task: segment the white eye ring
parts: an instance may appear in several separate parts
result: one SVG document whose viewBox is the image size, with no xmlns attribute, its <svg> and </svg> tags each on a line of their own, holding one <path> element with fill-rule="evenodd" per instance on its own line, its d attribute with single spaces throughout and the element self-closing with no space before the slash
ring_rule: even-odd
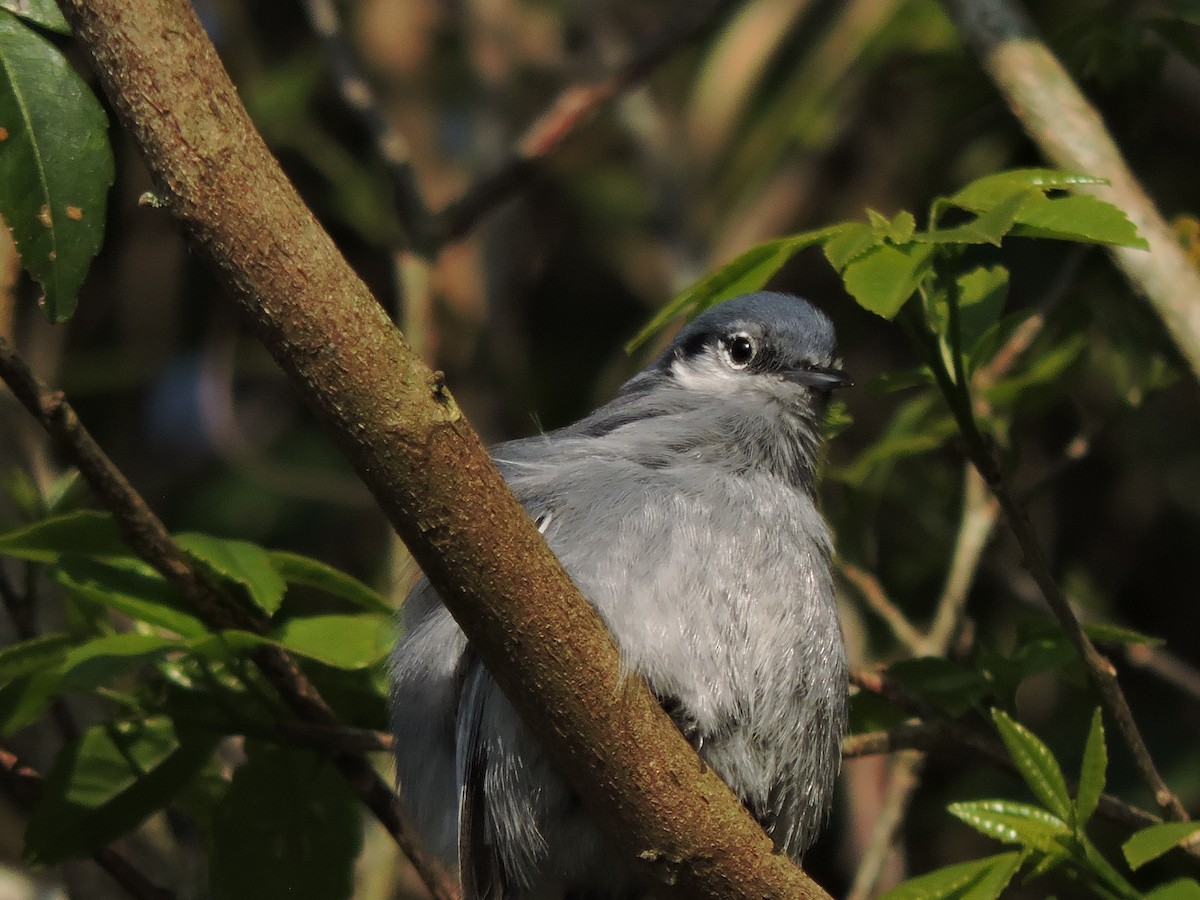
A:
<svg viewBox="0 0 1200 900">
<path fill-rule="evenodd" d="M 755 357 L 757 350 L 754 340 L 747 334 L 742 331 L 731 336 L 723 343 L 725 354 L 731 366 L 737 369 L 745 369 Z"/>
</svg>

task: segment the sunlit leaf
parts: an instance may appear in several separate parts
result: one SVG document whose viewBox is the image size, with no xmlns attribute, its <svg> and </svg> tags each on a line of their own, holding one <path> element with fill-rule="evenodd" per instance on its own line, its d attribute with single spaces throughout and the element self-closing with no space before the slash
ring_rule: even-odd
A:
<svg viewBox="0 0 1200 900">
<path fill-rule="evenodd" d="M 726 299 L 759 289 L 800 249 L 823 242 L 846 229 L 848 225 L 842 224 L 770 241 L 751 248 L 696 283 L 675 298 L 654 316 L 626 345 L 627 353 L 639 346 L 675 318 L 684 315 L 691 317 Z"/>
<path fill-rule="evenodd" d="M 879 900 L 994 900 L 1000 896 L 1020 867 L 1022 855 L 1016 851 L 992 856 L 948 866 L 904 882 L 881 895 Z"/>
<path fill-rule="evenodd" d="M 319 589 L 366 610 L 391 613 L 393 608 L 384 597 L 360 581 L 342 571 L 310 557 L 283 551 L 268 551 L 270 562 L 277 573 L 289 584 L 300 584 Z"/>
<path fill-rule="evenodd" d="M 1062 841 L 1072 838 L 1072 832 L 1066 821 L 1039 807 L 1003 800 L 990 800 L 956 803 L 950 804 L 948 811 L 983 834 L 1005 843 L 1019 844 L 1047 853 L 1062 853 Z"/>
<path fill-rule="evenodd" d="M 182 547 L 219 575 L 245 587 L 256 604 L 268 614 L 274 613 L 281 603 L 286 589 L 286 583 L 272 563 L 271 554 L 263 548 L 246 541 L 220 538 L 200 533 L 177 534 L 177 540 Z"/>
<path fill-rule="evenodd" d="M 138 621 L 169 630 L 183 637 L 194 637 L 209 633 L 206 625 L 186 608 L 175 589 L 156 573 L 148 571 L 142 564 L 129 560 L 117 560 L 110 564 L 88 558 L 63 556 L 50 576 L 66 590 L 93 603 L 115 610 Z"/>
<path fill-rule="evenodd" d="M 1058 239 L 1148 249 L 1148 243 L 1137 234 L 1136 228 L 1123 211 L 1111 204 L 1096 197 L 1081 194 L 1050 199 L 1040 196 L 1024 205 L 1017 216 L 1017 224 L 1012 230 L 1013 236 Z"/>
<path fill-rule="evenodd" d="M 1094 713 L 1084 750 L 1075 802 L 1077 827 L 1083 828 L 1095 810 L 1105 786 L 1107 763 L 1107 753 L 1102 716 L 1099 708 Z"/>
<path fill-rule="evenodd" d="M 370 666 L 384 659 L 395 641 L 395 618 L 390 614 L 332 615 L 309 616 L 289 619 L 272 633 L 272 638 L 287 649 L 339 668 L 355 669 Z"/>
<path fill-rule="evenodd" d="M 1169 822 L 1148 827 L 1137 832 L 1122 845 L 1123 854 L 1130 867 L 1135 870 L 1166 853 L 1185 841 L 1200 836 L 1200 822 Z"/>
<path fill-rule="evenodd" d="M 1105 184 L 1105 180 L 1091 176 L 1048 169 L 1031 168 L 1010 170 L 988 175 L 970 183 L 948 198 L 953 204 L 969 210 L 981 211 L 993 208 L 1016 194 L 1023 194 L 1031 189 L 1046 190 L 1056 189 L 1061 190 L 1083 185 Z"/>
<path fill-rule="evenodd" d="M 882 245 L 871 249 L 846 267 L 842 275 L 846 289 L 862 307 L 886 319 L 892 319 L 916 290 L 926 270 L 934 248 L 927 245 L 910 245 L 900 248 L 889 245 Z"/>
<path fill-rule="evenodd" d="M 1145 892 L 1143 900 L 1200 900 L 1200 883 L 1190 878 L 1180 878 Z"/>
<path fill-rule="evenodd" d="M 5 9 L 20 17 L 41 27 L 62 34 L 70 34 L 70 28 L 54 0 L 0 0 L 0 9 Z"/>
<path fill-rule="evenodd" d="M 1060 766 L 1049 749 L 1033 733 L 999 709 L 992 709 L 992 718 L 1017 768 L 1033 793 L 1059 820 L 1070 821 L 1073 810 L 1065 781 Z"/>
</svg>

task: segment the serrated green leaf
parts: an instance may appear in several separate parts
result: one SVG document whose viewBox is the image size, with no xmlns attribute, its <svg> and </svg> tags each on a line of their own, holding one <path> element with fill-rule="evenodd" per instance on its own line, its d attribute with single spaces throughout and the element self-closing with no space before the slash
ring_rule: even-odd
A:
<svg viewBox="0 0 1200 900">
<path fill-rule="evenodd" d="M 395 640 L 396 622 L 391 614 L 360 614 L 356 615 L 320 615 L 289 619 L 273 632 L 271 637 L 287 649 L 339 668 L 356 669 L 373 665 L 385 659 Z"/>
<path fill-rule="evenodd" d="M 916 226 L 915 218 L 911 213 L 905 210 L 901 210 L 893 218 L 889 225 L 889 236 L 892 241 L 899 244 L 908 242 L 913 238 Z"/>
<path fill-rule="evenodd" d="M 1144 894 L 1144 900 L 1200 900 L 1200 883 L 1190 878 L 1180 878 L 1150 890 Z"/>
<path fill-rule="evenodd" d="M 974 220 L 951 228 L 937 228 L 914 235 L 914 241 L 931 244 L 988 244 L 999 246 L 1004 236 L 1010 233 L 1016 223 L 1019 212 L 1031 196 L 1028 192 L 1021 192 L 1005 198 L 994 206 L 979 213 Z"/>
<path fill-rule="evenodd" d="M 0 0 L 0 9 L 5 9 L 17 16 L 48 30 L 64 35 L 70 33 L 70 28 L 54 0 Z"/>
<path fill-rule="evenodd" d="M 90 602 L 115 610 L 138 621 L 169 630 L 183 637 L 197 637 L 208 633 L 208 629 L 202 621 L 187 610 L 173 587 L 162 578 L 139 562 L 127 559 L 105 563 L 89 558 L 62 556 L 50 576 L 67 591 Z"/>
<path fill-rule="evenodd" d="M 1136 870 L 1148 862 L 1156 859 L 1185 841 L 1200 835 L 1200 822 L 1169 822 L 1148 827 L 1137 832 L 1122 845 L 1122 851 L 1130 868 Z"/>
<path fill-rule="evenodd" d="M 999 709 L 993 708 L 992 717 L 998 731 L 1020 773 L 1035 796 L 1060 820 L 1069 821 L 1073 811 L 1065 780 L 1058 762 L 1048 748 L 1033 733 Z"/>
<path fill-rule="evenodd" d="M 284 551 L 267 551 L 273 567 L 287 583 L 303 585 L 319 589 L 369 611 L 391 613 L 393 608 L 384 597 L 357 579 L 333 567 L 312 558 Z"/>
<path fill-rule="evenodd" d="M 1002 800 L 990 800 L 955 803 L 949 805 L 948 811 L 983 834 L 1005 843 L 1018 844 L 1047 853 L 1061 853 L 1063 848 L 1061 842 L 1072 837 L 1072 831 L 1065 820 L 1043 809 L 1031 805 Z"/>
<path fill-rule="evenodd" d="M 823 247 L 824 254 L 831 265 L 840 272 L 847 266 L 881 243 L 881 240 L 875 228 L 863 223 L 854 223 L 847 226 L 838 234 L 825 241 Z"/>
<path fill-rule="evenodd" d="M 1016 218 L 1017 226 L 1012 231 L 1013 236 L 1056 239 L 1148 249 L 1148 243 L 1137 234 L 1136 228 L 1121 209 L 1094 196 L 1080 194 L 1053 198 L 1037 195 L 1023 206 Z"/>
<path fill-rule="evenodd" d="M 22 265 L 43 288 L 42 308 L 52 322 L 65 322 L 74 311 L 77 293 L 103 240 L 107 193 L 114 176 L 113 160 L 107 136 L 107 119 L 100 104 L 59 50 L 10 13 L 0 9 L 0 211 L 16 239 Z"/>
<path fill-rule="evenodd" d="M 45 519 L 28 526 L 0 534 L 0 554 L 35 562 L 54 563 L 63 555 L 89 556 L 105 559 L 129 557 L 131 552 L 124 543 L 110 514 L 89 510 L 83 510 Z"/>
<path fill-rule="evenodd" d="M 72 635 L 55 633 L 33 638 L 0 649 L 0 684 L 9 682 L 15 678 L 41 670 L 58 666 L 64 658 L 67 650 L 77 641 Z"/>
<path fill-rule="evenodd" d="M 1021 854 L 1017 852 L 1008 852 L 992 856 L 948 866 L 904 882 L 881 895 L 879 900 L 994 900 L 999 897 L 1021 865 Z"/>
<path fill-rule="evenodd" d="M 932 246 L 911 244 L 900 248 L 888 245 L 874 247 L 845 267 L 843 279 L 846 289 L 862 307 L 886 319 L 892 319 L 916 290 L 926 270 L 927 264 L 933 253 Z"/>
<path fill-rule="evenodd" d="M 32 812 L 26 834 L 25 860 L 36 866 L 51 865 L 71 857 L 88 856 L 139 825 L 149 814 L 166 806 L 177 792 L 187 785 L 207 764 L 216 742 L 198 737 L 182 743 L 169 719 L 159 716 L 136 723 L 93 727 L 60 751 L 45 780 L 39 801 Z"/>
<path fill-rule="evenodd" d="M 719 302 L 760 288 L 799 250 L 825 241 L 847 229 L 846 223 L 773 240 L 749 249 L 682 292 L 658 312 L 624 347 L 630 353 L 669 322 L 682 315 L 693 317 Z"/>
<path fill-rule="evenodd" d="M 269 551 L 247 541 L 218 538 L 211 535 L 196 533 L 184 533 L 176 536 L 178 544 L 218 575 L 244 586 L 256 604 L 268 614 L 273 614 L 281 605 L 287 584 L 273 565 Z"/>
<path fill-rule="evenodd" d="M 1026 193 L 1031 189 L 1044 190 L 1062 190 L 1082 185 L 1105 184 L 1105 180 L 1091 176 L 1048 169 L 1030 168 L 1011 170 L 987 175 L 968 184 L 948 199 L 950 203 L 965 209 L 979 212 L 993 208 L 1016 194 Z"/>
<path fill-rule="evenodd" d="M 1075 802 L 1077 827 L 1082 828 L 1089 820 L 1095 810 L 1105 786 L 1107 763 L 1107 754 L 1101 709 L 1097 708 L 1094 713 L 1084 750 Z"/>
<path fill-rule="evenodd" d="M 333 900 L 350 897 L 353 891 L 353 867 L 361 841 L 361 816 L 357 800 L 330 761 L 315 753 L 248 742 L 248 762 L 237 770 L 228 791 L 213 815 L 213 841 L 210 863 L 211 882 L 214 893 L 229 900 L 257 900 L 264 897 L 286 897 L 296 900 Z"/>
</svg>

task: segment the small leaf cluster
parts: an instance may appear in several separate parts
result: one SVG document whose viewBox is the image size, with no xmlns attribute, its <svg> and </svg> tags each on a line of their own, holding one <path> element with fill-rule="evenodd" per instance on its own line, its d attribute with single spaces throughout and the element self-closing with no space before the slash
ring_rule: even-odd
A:
<svg viewBox="0 0 1200 900">
<path fill-rule="evenodd" d="M 314 559 L 207 534 L 183 533 L 174 536 L 196 564 L 271 624 L 266 634 L 211 628 L 187 606 L 173 585 L 131 552 L 111 516 L 71 507 L 70 490 L 41 508 L 35 521 L 0 534 L 0 556 L 24 565 L 29 579 L 62 600 L 62 625 L 0 649 L 0 733 L 6 738 L 52 715 L 65 698 L 103 720 L 62 745 L 47 774 L 28 824 L 26 862 L 39 867 L 94 854 L 162 809 L 185 813 L 200 826 L 210 850 L 210 887 L 222 897 L 260 897 L 282 891 L 291 896 L 321 898 L 349 895 L 361 837 L 361 806 L 325 753 L 310 749 L 287 730 L 292 717 L 247 659 L 258 648 L 271 645 L 288 651 L 329 698 L 345 723 L 376 729 L 386 727 L 384 661 L 395 636 L 392 610 L 385 600 L 361 582 Z M 245 760 L 229 778 L 227 736 L 241 736 Z M 29 500 L 29 491 L 12 490 L 9 498 Z"/>
<path fill-rule="evenodd" d="M 1191 878 L 1176 879 L 1145 892 L 1134 887 L 1089 838 L 1086 829 L 1100 802 L 1105 786 L 1108 757 L 1100 709 L 1095 711 L 1088 733 L 1076 786 L 1072 794 L 1056 757 L 1036 735 L 1001 710 L 992 709 L 992 719 L 1014 765 L 1038 803 L 1032 804 L 1000 799 L 951 803 L 948 811 L 985 836 L 1020 849 L 942 868 L 908 881 L 883 895 L 886 900 L 947 900 L 961 898 L 987 900 L 998 898 L 1023 868 L 1027 883 L 1058 869 L 1075 881 L 1088 896 L 1137 900 L 1144 897 L 1159 900 L 1179 900 L 1200 897 L 1200 883 Z M 1128 868 L 1135 870 L 1200 833 L 1200 823 L 1163 823 L 1137 831 L 1122 847 Z"/>
</svg>

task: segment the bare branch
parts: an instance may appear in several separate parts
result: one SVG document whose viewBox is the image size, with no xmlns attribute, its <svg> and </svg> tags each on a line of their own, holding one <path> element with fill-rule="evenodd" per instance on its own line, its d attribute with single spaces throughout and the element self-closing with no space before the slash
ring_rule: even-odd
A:
<svg viewBox="0 0 1200 900">
<path fill-rule="evenodd" d="M 925 645 L 926 637 L 904 614 L 891 600 L 882 584 L 875 575 L 844 560 L 839 560 L 837 564 L 841 575 L 852 584 L 864 601 L 888 626 L 898 641 L 902 644 L 914 655 L 919 655 Z"/>
<path fill-rule="evenodd" d="M 460 239 L 487 213 L 507 200 L 528 183 L 542 162 L 606 103 L 637 85 L 682 48 L 701 37 L 726 10 L 735 4 L 729 0 L 706 0 L 701 3 L 680 4 L 686 7 L 659 33 L 649 40 L 639 52 L 609 76 L 597 82 L 573 85 L 562 91 L 549 108 L 525 133 L 519 141 L 516 155 L 498 170 L 451 203 L 437 215 L 436 242 L 440 245 Z"/>
</svg>

